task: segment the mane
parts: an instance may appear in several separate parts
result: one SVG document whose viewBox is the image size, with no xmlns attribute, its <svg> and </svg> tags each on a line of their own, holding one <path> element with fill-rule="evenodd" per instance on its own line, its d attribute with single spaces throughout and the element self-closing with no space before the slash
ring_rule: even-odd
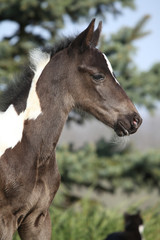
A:
<svg viewBox="0 0 160 240">
<path fill-rule="evenodd" d="M 66 48 L 70 45 L 75 38 L 76 37 L 65 37 L 65 38 L 55 43 L 54 46 L 48 46 L 43 48 L 42 51 L 46 52 L 46 53 L 50 54 L 51 58 L 57 53 Z"/>
<path fill-rule="evenodd" d="M 0 94 L 0 112 L 5 112 L 10 105 L 20 103 L 21 99 L 27 98 L 32 82 L 32 80 L 35 74 L 34 71 L 35 66 L 34 65 L 34 58 L 32 63 L 32 59 L 27 65 L 29 66 L 23 68 L 22 72 L 13 79 L 15 80 L 10 81 L 5 90 L 3 90 Z M 45 53 L 49 54 L 50 58 L 51 59 L 55 54 L 68 47 L 74 39 L 74 37 L 65 37 L 65 38 L 58 42 L 53 45 L 55 46 L 48 46 L 40 49 L 41 53 Z M 31 59 L 31 56 L 32 52 L 31 50 L 30 57 Z"/>
</svg>

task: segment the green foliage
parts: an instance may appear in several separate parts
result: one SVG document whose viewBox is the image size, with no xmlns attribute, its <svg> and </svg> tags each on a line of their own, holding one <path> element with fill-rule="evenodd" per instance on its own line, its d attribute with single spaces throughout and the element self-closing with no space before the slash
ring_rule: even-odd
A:
<svg viewBox="0 0 160 240">
<path fill-rule="evenodd" d="M 114 210 L 112 214 L 107 210 L 106 210 L 100 205 L 94 202 L 91 202 L 87 200 L 84 200 L 74 205 L 66 210 L 64 214 L 62 214 L 62 211 L 56 209 L 53 213 L 53 238 L 54 236 L 57 240 L 59 239 L 64 240 L 79 239 L 94 239 L 92 240 L 103 239 L 106 235 L 106 233 L 113 230 L 114 228 L 114 224 L 120 225 L 120 218 L 116 219 L 116 214 Z M 109 221 L 107 220 L 110 219 Z"/>
<path fill-rule="evenodd" d="M 44 46 L 46 43 L 46 38 L 48 43 L 54 42 L 58 34 L 58 30 L 63 28 L 65 24 L 65 17 L 63 16 L 68 16 L 73 22 L 77 21 L 82 17 L 86 19 L 95 16 L 102 16 L 104 12 L 109 12 L 116 15 L 120 13 L 120 11 L 116 4 L 118 2 L 124 7 L 134 7 L 134 0 L 129 1 L 127 0 L 105 0 L 101 1 L 97 0 L 92 1 L 88 0 L 89 1 L 61 0 L 39 0 L 41 1 L 33 0 L 13 0 L 8 2 L 7 0 L 0 0 L 0 23 L 6 20 L 12 21 L 17 24 L 17 29 L 7 37 L 5 36 L 0 44 L 0 78 L 1 83 L 6 81 L 12 79 L 12 74 L 18 71 L 20 66 L 24 64 L 26 60 L 26 55 L 32 48 Z"/>
<path fill-rule="evenodd" d="M 120 187 L 126 192 L 132 192 L 137 190 L 142 187 L 146 188 L 151 189 L 155 188 L 160 189 L 160 151 L 149 151 L 145 153 L 141 153 L 129 150 L 126 147 L 123 151 L 116 146 L 116 144 L 112 144 L 101 140 L 95 145 L 86 144 L 84 148 L 74 151 L 68 146 L 62 146 L 58 148 L 57 152 L 57 156 L 59 168 L 62 176 L 62 182 L 69 190 L 73 183 L 73 185 L 89 187 L 103 191 L 113 192 Z M 110 150 L 109 146 L 113 147 Z"/>
<path fill-rule="evenodd" d="M 103 240 L 109 233 L 117 231 L 121 231 L 124 229 L 122 212 L 120 210 L 110 209 L 105 208 L 101 205 L 91 201 L 87 200 L 83 200 L 77 204 L 70 207 L 65 212 L 59 209 L 51 210 L 53 218 L 52 217 L 53 227 L 53 236 L 58 240 L 82 240 L 80 239 L 87 240 Z M 160 209 L 158 205 L 157 205 L 150 209 L 147 209 L 142 213 L 145 226 L 144 237 L 147 240 L 159 240 L 160 220 L 160 215 L 159 213 Z"/>
<path fill-rule="evenodd" d="M 102 240 L 109 234 L 116 231 L 123 231 L 124 227 L 123 220 L 123 213 L 118 209 L 107 209 L 103 206 L 95 202 L 86 199 L 71 206 L 64 211 L 63 209 L 51 207 L 50 210 L 52 222 L 52 239 L 61 240 Z M 144 232 L 144 236 L 145 240 L 159 240 L 160 220 L 160 204 L 155 206 L 147 209 L 142 212 L 142 216 L 144 221 L 145 228 Z M 13 240 L 19 240 L 17 233 Z"/>
</svg>

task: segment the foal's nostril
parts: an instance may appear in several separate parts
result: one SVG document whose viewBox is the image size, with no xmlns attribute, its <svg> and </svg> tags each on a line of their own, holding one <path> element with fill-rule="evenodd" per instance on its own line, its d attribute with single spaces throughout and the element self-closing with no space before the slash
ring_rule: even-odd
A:
<svg viewBox="0 0 160 240">
<path fill-rule="evenodd" d="M 135 113 L 132 119 L 131 124 L 133 128 L 138 128 L 140 125 L 142 121 L 141 117 L 137 114 Z"/>
<path fill-rule="evenodd" d="M 132 125 L 135 127 L 139 126 L 138 125 L 139 120 L 136 118 L 134 119 L 133 120 Z"/>
</svg>

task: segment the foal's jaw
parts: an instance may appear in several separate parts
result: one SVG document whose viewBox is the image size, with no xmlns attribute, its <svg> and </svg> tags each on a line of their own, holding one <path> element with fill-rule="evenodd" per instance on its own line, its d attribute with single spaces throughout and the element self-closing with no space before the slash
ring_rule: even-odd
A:
<svg viewBox="0 0 160 240">
<path fill-rule="evenodd" d="M 98 112 L 95 111 L 90 113 L 95 116 L 98 120 L 102 122 L 106 125 L 112 128 L 116 133 L 119 137 L 128 136 L 136 132 L 140 126 L 142 122 L 142 119 L 137 112 L 133 112 L 133 114 L 127 115 L 122 115 L 115 120 L 111 119 L 110 114 L 106 111 L 99 110 Z M 116 113 L 112 113 L 112 118 L 113 116 L 114 115 L 116 119 Z"/>
</svg>

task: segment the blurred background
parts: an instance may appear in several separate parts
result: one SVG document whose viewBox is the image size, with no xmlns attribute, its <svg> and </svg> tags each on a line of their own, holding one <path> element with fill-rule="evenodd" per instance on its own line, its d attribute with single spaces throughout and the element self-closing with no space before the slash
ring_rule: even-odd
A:
<svg viewBox="0 0 160 240">
<path fill-rule="evenodd" d="M 132 136 L 123 138 L 118 138 L 113 131 L 89 115 L 75 110 L 71 112 L 62 133 L 57 150 L 57 160 L 62 178 L 62 183 L 50 210 L 53 224 L 53 239 L 61 240 L 88 239 L 103 240 L 111 232 L 123 229 L 123 212 L 135 213 L 139 208 L 145 224 L 144 236 L 146 240 L 159 240 L 160 232 L 160 207 L 159 203 L 160 179 L 160 134 L 159 130 L 160 108 L 160 52 L 159 48 L 160 38 L 160 32 L 159 28 L 160 18 L 159 12 L 160 2 L 154 0 L 150 1 L 140 0 L 84 0 L 79 1 L 73 0 L 29 0 L 13 1 L 0 0 L 0 95 L 7 86 L 8 82 L 13 80 L 15 75 L 21 71 L 28 58 L 28 53 L 32 48 L 52 45 L 65 36 L 75 36 L 86 28 L 93 17 L 96 17 L 96 25 L 102 19 L 103 27 L 99 45 L 99 49 L 106 54 L 111 63 L 118 80 L 138 109 L 143 119 L 143 123 L 138 132 Z M 19 239 L 16 233 L 14 239 Z"/>
</svg>

